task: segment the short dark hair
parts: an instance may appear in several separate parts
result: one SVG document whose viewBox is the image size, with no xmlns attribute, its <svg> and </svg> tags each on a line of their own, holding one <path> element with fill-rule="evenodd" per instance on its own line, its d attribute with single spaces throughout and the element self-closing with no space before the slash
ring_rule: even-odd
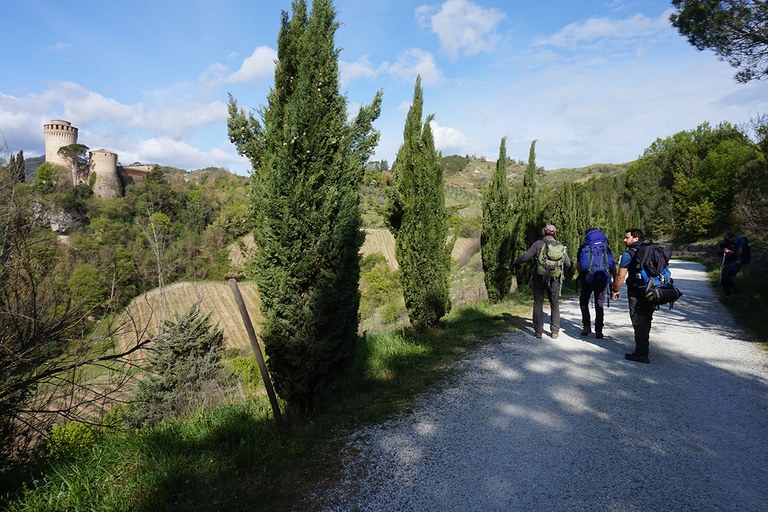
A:
<svg viewBox="0 0 768 512">
<path fill-rule="evenodd" d="M 644 239 L 643 232 L 641 229 L 637 228 L 627 228 L 624 232 L 630 233 L 633 238 L 637 238 L 640 242 Z"/>
</svg>

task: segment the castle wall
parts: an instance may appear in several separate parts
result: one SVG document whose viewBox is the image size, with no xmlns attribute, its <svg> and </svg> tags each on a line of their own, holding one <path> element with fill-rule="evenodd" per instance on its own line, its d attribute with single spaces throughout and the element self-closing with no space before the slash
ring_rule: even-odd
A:
<svg viewBox="0 0 768 512">
<path fill-rule="evenodd" d="M 151 172 L 155 165 L 131 165 L 129 166 L 119 166 L 118 169 L 119 174 L 123 177 L 123 182 L 127 184 L 133 184 L 142 180 L 147 174 Z"/>
</svg>

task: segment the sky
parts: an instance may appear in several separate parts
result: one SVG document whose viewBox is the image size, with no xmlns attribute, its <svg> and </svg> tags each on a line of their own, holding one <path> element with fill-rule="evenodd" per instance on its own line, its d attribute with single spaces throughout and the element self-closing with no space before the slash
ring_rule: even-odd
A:
<svg viewBox="0 0 768 512">
<path fill-rule="evenodd" d="M 501 138 L 506 136 L 508 157 L 527 162 L 531 141 L 536 140 L 536 163 L 546 169 L 573 168 L 599 163 L 625 163 L 637 159 L 654 141 L 708 122 L 741 125 L 768 111 L 768 80 L 739 84 L 733 77 L 736 70 L 709 51 L 698 51 L 670 25 L 671 1 L 645 0 L 336 0 L 342 93 L 346 95 L 350 117 L 380 89 L 383 93 L 382 113 L 375 125 L 382 136 L 372 159 L 394 162 L 417 75 L 422 76 L 425 114 L 434 114 L 433 128 L 437 148 L 444 156 L 456 154 L 497 159 Z M 227 136 L 227 101 L 230 93 L 243 109 L 256 111 L 265 104 L 273 83 L 277 40 L 282 10 L 291 13 L 290 0 L 159 0 L 105 1 L 3 0 L 0 4 L 0 45 L 4 50 L 0 78 L 0 156 L 23 150 L 26 157 L 44 155 L 43 123 L 62 118 L 79 128 L 79 144 L 117 152 L 121 164 L 152 163 L 190 170 L 221 166 L 241 175 L 250 174 L 249 160 L 239 156 Z"/>
</svg>

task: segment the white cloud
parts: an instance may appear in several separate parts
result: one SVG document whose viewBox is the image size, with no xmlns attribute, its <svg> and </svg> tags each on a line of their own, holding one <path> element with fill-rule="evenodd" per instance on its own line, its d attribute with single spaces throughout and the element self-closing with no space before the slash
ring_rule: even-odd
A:
<svg viewBox="0 0 768 512">
<path fill-rule="evenodd" d="M 138 161 L 148 163 L 160 163 L 166 165 L 170 165 L 186 169 L 196 169 L 211 166 L 225 166 L 229 164 L 243 165 L 241 159 L 230 151 L 226 151 L 220 148 L 214 148 L 209 151 L 204 151 L 185 142 L 168 137 L 163 136 L 140 141 L 134 147 L 120 151 L 119 155 L 121 162 L 131 162 Z"/>
<path fill-rule="evenodd" d="M 469 56 L 484 52 L 492 51 L 500 39 L 497 29 L 498 25 L 505 17 L 504 13 L 496 9 L 490 8 L 484 8 L 468 0 L 446 0 L 439 9 L 424 5 L 417 8 L 415 12 L 417 20 L 422 27 L 427 27 L 437 34 L 441 46 L 441 50 L 454 59 L 462 55 Z"/>
<path fill-rule="evenodd" d="M 153 133 L 164 133 L 174 137 L 188 135 L 195 132 L 199 128 L 214 123 L 225 123 L 227 115 L 227 106 L 219 100 L 207 103 L 185 102 L 184 104 L 166 108 L 154 108 L 146 112 L 142 109 L 138 116 L 131 120 L 132 125 Z"/>
<path fill-rule="evenodd" d="M 377 70 L 372 67 L 367 56 L 363 56 L 353 62 L 339 61 L 340 75 L 340 81 L 343 86 L 359 78 L 375 78 L 378 74 Z"/>
<path fill-rule="evenodd" d="M 436 149 L 447 155 L 454 154 L 462 154 L 468 152 L 469 145 L 469 141 L 465 134 L 459 130 L 451 127 L 442 126 L 434 120 L 431 120 L 430 125 L 434 135 Z"/>
<path fill-rule="evenodd" d="M 254 50 L 251 56 L 246 58 L 238 71 L 229 76 L 225 81 L 227 83 L 250 83 L 257 82 L 272 75 L 274 71 L 277 58 L 277 51 L 267 46 L 260 46 Z"/>
<path fill-rule="evenodd" d="M 656 18 L 651 18 L 642 14 L 636 14 L 626 19 L 591 18 L 583 22 L 569 24 L 556 33 L 548 37 L 537 39 L 536 44 L 540 46 L 549 46 L 574 49 L 582 45 L 602 40 L 630 40 L 646 37 L 665 32 L 670 29 L 669 16 L 673 10 L 667 10 Z"/>
<path fill-rule="evenodd" d="M 229 74 L 230 66 L 220 63 L 214 63 L 204 70 L 198 78 L 198 82 L 205 87 L 211 88 L 215 88 L 223 84 L 246 83 L 256 83 L 273 74 L 275 69 L 275 62 L 277 59 L 277 51 L 267 46 L 262 45 L 256 48 L 250 56 L 244 59 L 238 70 L 233 73 Z M 237 55 L 230 54 L 230 59 L 235 58 Z"/>
<path fill-rule="evenodd" d="M 399 54 L 397 60 L 394 64 L 386 63 L 382 64 L 382 70 L 410 82 L 415 82 L 417 75 L 421 75 L 423 85 L 430 85 L 438 83 L 443 79 L 443 74 L 439 69 L 432 54 L 426 51 L 416 48 L 405 51 Z"/>
</svg>

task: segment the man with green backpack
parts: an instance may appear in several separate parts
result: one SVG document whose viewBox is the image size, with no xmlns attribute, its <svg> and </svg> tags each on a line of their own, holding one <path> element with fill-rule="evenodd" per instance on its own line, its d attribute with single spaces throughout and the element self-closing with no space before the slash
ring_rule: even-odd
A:
<svg viewBox="0 0 768 512">
<path fill-rule="evenodd" d="M 559 302 L 564 269 L 572 265 L 565 246 L 555 238 L 557 231 L 555 225 L 547 224 L 542 231 L 543 238 L 534 242 L 528 250 L 513 261 L 512 266 L 519 266 L 535 257 L 532 270 L 531 283 L 534 298 L 533 305 L 533 320 L 534 334 L 536 338 L 542 338 L 544 321 L 543 305 L 545 295 L 548 299 L 550 306 L 550 320 L 551 336 L 554 340 L 559 337 L 560 319 Z"/>
</svg>

